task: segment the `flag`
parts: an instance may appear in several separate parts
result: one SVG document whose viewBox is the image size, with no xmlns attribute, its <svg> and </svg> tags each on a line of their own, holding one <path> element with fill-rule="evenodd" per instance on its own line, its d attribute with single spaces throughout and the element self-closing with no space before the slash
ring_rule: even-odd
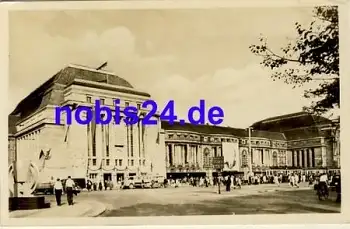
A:
<svg viewBox="0 0 350 229">
<path fill-rule="evenodd" d="M 51 158 L 51 149 L 50 149 L 46 152 L 45 159 L 46 160 L 52 159 Z"/>
<path fill-rule="evenodd" d="M 102 65 L 97 68 L 96 69 L 96 70 L 100 70 L 105 67 L 107 66 L 108 62 L 104 62 Z"/>
<path fill-rule="evenodd" d="M 158 131 L 157 136 L 156 143 L 159 144 L 160 144 L 160 133 Z"/>
<path fill-rule="evenodd" d="M 68 138 L 68 134 L 70 125 L 66 125 L 66 129 L 65 134 L 64 142 L 67 142 Z"/>
<path fill-rule="evenodd" d="M 109 139 L 110 141 L 109 136 L 109 129 L 110 125 L 108 124 L 104 127 L 106 127 L 105 130 L 105 143 L 106 147 L 105 145 L 106 151 L 106 157 L 109 156 L 107 157 L 111 156 L 109 154 Z"/>
<path fill-rule="evenodd" d="M 141 136 L 142 140 L 142 154 L 144 158 L 145 154 L 145 125 L 142 124 L 141 126 L 142 132 Z"/>
<path fill-rule="evenodd" d="M 68 138 L 69 128 L 70 130 L 70 125 L 65 125 L 67 126 L 66 129 L 65 135 L 64 142 L 67 142 Z M 71 107 L 71 110 L 72 112 L 78 108 L 78 104 L 76 103 L 74 103 L 70 105 L 67 105 Z"/>
<path fill-rule="evenodd" d="M 44 155 L 44 154 L 43 150 L 41 150 L 39 155 L 39 159 L 41 159 Z"/>
<path fill-rule="evenodd" d="M 93 109 L 93 118 L 91 123 L 91 127 L 92 143 L 92 156 L 96 156 L 96 124 L 94 120 L 95 120 L 94 115 L 95 117 L 95 113 Z"/>
<path fill-rule="evenodd" d="M 160 144 L 160 132 L 159 125 L 156 127 L 158 127 L 157 136 L 156 143 L 159 144 Z"/>
<path fill-rule="evenodd" d="M 103 159 L 101 159 L 101 161 L 100 165 L 99 170 L 102 170 L 103 166 Z"/>
</svg>

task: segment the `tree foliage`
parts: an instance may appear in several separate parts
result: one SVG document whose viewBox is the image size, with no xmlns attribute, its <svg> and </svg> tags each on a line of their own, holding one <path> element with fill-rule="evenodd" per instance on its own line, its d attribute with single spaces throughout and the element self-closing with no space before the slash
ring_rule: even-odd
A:
<svg viewBox="0 0 350 229">
<path fill-rule="evenodd" d="M 329 111 L 334 108 L 339 108 L 339 99 L 340 95 L 339 84 L 339 35 L 338 12 L 337 6 L 323 6 L 314 8 L 314 20 L 310 23 L 308 27 L 303 27 L 298 21 L 295 25 L 297 36 L 296 40 L 287 44 L 286 46 L 281 48 L 279 52 L 276 52 L 269 47 L 266 38 L 260 37 L 260 45 L 252 45 L 248 48 L 255 54 L 263 58 L 261 65 L 272 70 L 271 78 L 274 80 L 278 79 L 283 81 L 288 84 L 292 84 L 293 88 L 304 85 L 306 83 L 317 80 L 320 83 L 316 89 L 305 90 L 304 97 L 316 99 L 305 109 L 311 112 L 321 114 Z"/>
</svg>

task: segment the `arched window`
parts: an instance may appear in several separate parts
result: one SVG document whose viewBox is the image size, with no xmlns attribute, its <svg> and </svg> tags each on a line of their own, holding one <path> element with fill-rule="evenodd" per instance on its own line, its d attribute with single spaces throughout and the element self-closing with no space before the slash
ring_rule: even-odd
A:
<svg viewBox="0 0 350 229">
<path fill-rule="evenodd" d="M 273 166 L 277 166 L 278 165 L 278 161 L 277 152 L 273 152 Z"/>
<path fill-rule="evenodd" d="M 242 167 L 247 167 L 248 165 L 248 159 L 247 152 L 248 151 L 244 150 L 242 152 Z"/>
<path fill-rule="evenodd" d="M 204 160 L 204 165 L 208 166 L 209 164 L 210 152 L 209 148 L 205 148 L 204 151 L 203 155 L 204 153 L 204 159 L 203 162 Z"/>
</svg>

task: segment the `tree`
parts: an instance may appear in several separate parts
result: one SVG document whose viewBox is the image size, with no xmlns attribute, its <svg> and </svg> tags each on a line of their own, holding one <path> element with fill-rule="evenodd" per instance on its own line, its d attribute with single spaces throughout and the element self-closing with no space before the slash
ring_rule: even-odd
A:
<svg viewBox="0 0 350 229">
<path fill-rule="evenodd" d="M 307 111 L 318 114 L 322 114 L 335 108 L 339 108 L 339 99 L 340 95 L 339 84 L 339 35 L 338 12 L 337 6 L 323 6 L 314 8 L 314 19 L 306 29 L 299 22 L 295 23 L 297 35 L 297 39 L 289 43 L 284 47 L 282 47 L 280 53 L 274 51 L 269 48 L 266 37 L 260 37 L 260 45 L 252 45 L 248 48 L 255 54 L 263 58 L 261 65 L 272 70 L 271 78 L 275 81 L 276 79 L 283 80 L 288 84 L 292 84 L 293 88 L 304 85 L 306 83 L 317 80 L 319 83 L 317 88 L 304 91 L 304 98 L 312 98 L 316 99 L 310 106 L 303 108 Z"/>
</svg>

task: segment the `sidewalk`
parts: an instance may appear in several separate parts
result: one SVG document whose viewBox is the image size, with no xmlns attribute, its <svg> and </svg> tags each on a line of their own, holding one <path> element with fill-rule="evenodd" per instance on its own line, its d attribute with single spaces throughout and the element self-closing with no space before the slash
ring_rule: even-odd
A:
<svg viewBox="0 0 350 229">
<path fill-rule="evenodd" d="M 67 204 L 60 206 L 55 205 L 55 203 L 51 203 L 51 208 L 46 209 L 24 210 L 19 210 L 8 213 L 10 218 L 25 218 L 29 217 L 38 218 L 54 218 L 59 217 L 57 218 L 66 217 L 96 217 L 102 214 L 106 209 L 105 205 L 96 201 L 92 201 L 84 201 L 76 202 L 72 207 Z"/>
</svg>

